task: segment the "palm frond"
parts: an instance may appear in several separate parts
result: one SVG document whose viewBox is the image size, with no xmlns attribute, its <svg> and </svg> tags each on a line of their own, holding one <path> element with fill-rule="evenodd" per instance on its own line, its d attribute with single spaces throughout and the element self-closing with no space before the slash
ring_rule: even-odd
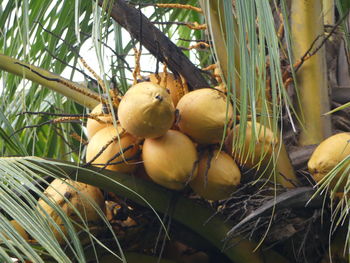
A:
<svg viewBox="0 0 350 263">
<path fill-rule="evenodd" d="M 291 100 L 285 89 L 282 76 L 281 57 L 283 51 L 280 47 L 280 42 L 275 24 L 274 13 L 271 4 L 253 1 L 234 1 L 234 5 L 228 1 L 223 2 L 214 0 L 201 2 L 206 14 L 206 19 L 209 27 L 214 48 L 215 57 L 223 73 L 230 99 L 234 107 L 233 126 L 240 121 L 239 131 L 233 142 L 232 148 L 237 149 L 239 157 L 243 154 L 245 147 L 248 121 L 252 122 L 254 128 L 258 122 L 268 128 L 279 138 L 279 144 L 276 148 L 275 155 L 271 157 L 271 162 L 276 168 L 289 167 L 281 172 L 288 178 L 296 180 L 295 176 L 282 140 L 283 129 L 279 128 L 283 122 L 283 112 L 287 112 L 288 117 L 293 124 L 292 116 L 295 112 Z M 260 129 L 252 129 L 252 135 L 249 144 L 247 158 L 254 158 L 254 151 L 259 138 Z M 267 174 L 271 177 L 271 171 L 260 170 L 259 174 Z M 289 187 L 291 183 L 285 183 L 283 178 L 277 180 Z M 261 162 L 265 154 L 259 154 Z M 273 177 L 278 176 L 273 172 L 277 169 L 272 169 Z M 292 53 L 287 45 L 288 54 Z"/>
<path fill-rule="evenodd" d="M 78 234 L 70 224 L 70 218 L 66 215 L 61 213 L 65 226 L 69 229 L 68 233 L 71 243 L 67 251 L 60 247 L 53 236 L 50 224 L 54 225 L 53 221 L 44 217 L 35 209 L 36 201 L 31 194 L 28 194 L 28 188 L 35 191 L 41 198 L 45 198 L 42 193 L 42 187 L 38 187 L 33 184 L 33 178 L 40 178 L 40 182 L 45 182 L 41 176 L 46 175 L 51 177 L 70 178 L 99 187 L 107 191 L 111 191 L 153 210 L 159 220 L 158 212 L 166 213 L 170 202 L 176 196 L 177 201 L 173 208 L 173 219 L 178 222 L 188 227 L 211 243 L 220 250 L 222 246 L 222 241 L 231 226 L 218 215 L 214 216 L 211 209 L 154 184 L 128 175 L 118 174 L 111 171 L 104 171 L 102 175 L 94 169 L 79 168 L 75 164 L 54 160 L 46 160 L 35 157 L 19 157 L 15 158 L 0 158 L 1 166 L 0 172 L 5 184 L 1 189 L 6 195 L 6 199 L 0 201 L 6 212 L 20 223 L 43 248 L 47 252 L 57 261 L 64 262 L 62 258 L 73 253 L 73 257 L 82 261 L 83 254 Z M 254 247 L 254 243 L 247 240 L 242 240 L 238 237 L 236 241 L 240 240 L 238 245 L 224 251 L 227 256 L 237 262 L 261 262 L 260 256 L 252 251 Z M 25 251 L 20 250 L 15 256 L 38 256 L 33 251 L 30 255 Z M 277 259 L 282 259 L 272 251 L 267 251 L 270 256 L 275 255 Z M 106 250 L 101 243 L 92 237 L 96 244 Z M 15 188 L 16 193 L 7 189 L 9 185 Z M 205 222 L 205 228 L 197 222 Z M 12 233 L 7 233 L 7 228 L 3 227 L 6 235 Z M 49 204 L 59 211 L 55 204 Z M 123 256 L 122 252 L 118 250 L 118 255 Z M 16 194 L 21 193 L 21 198 Z M 16 181 L 12 181 L 15 175 Z M 185 216 L 191 213 L 191 217 Z M 19 211 L 24 213 L 15 213 Z"/>
<path fill-rule="evenodd" d="M 0 201 L 1 205 L 1 218 L 0 231 L 2 259 L 6 260 L 12 257 L 28 260 L 35 262 L 49 262 L 53 260 L 57 262 L 71 262 L 75 260 L 78 262 L 86 262 L 81 235 L 87 233 L 88 238 L 84 241 L 95 246 L 100 246 L 108 251 L 113 255 L 120 257 L 111 251 L 90 232 L 89 225 L 85 218 L 69 201 L 68 197 L 62 196 L 70 209 L 76 213 L 82 222 L 78 233 L 71 218 L 66 214 L 61 205 L 52 201 L 49 196 L 47 196 L 42 192 L 50 183 L 45 180 L 45 176 L 52 178 L 57 178 L 58 174 L 63 178 L 67 178 L 64 172 L 56 167 L 55 170 L 41 167 L 32 162 L 28 162 L 25 158 L 0 158 L 1 167 L 0 170 L 1 185 L 0 189 L 1 195 Z M 57 214 L 61 219 L 62 225 L 58 225 L 57 221 L 40 208 L 37 201 L 38 198 L 44 200 Z M 31 237 L 31 241 L 25 240 L 14 228 L 9 222 L 9 220 L 16 220 Z M 112 232 L 111 227 L 105 217 L 103 211 L 98 207 L 94 201 L 85 196 L 81 195 L 81 198 L 87 199 L 93 206 Z M 62 246 L 58 243 L 57 238 L 53 231 L 56 231 L 61 238 L 67 242 L 67 246 Z M 63 224 L 66 230 L 66 234 L 61 230 Z M 117 253 L 123 257 L 121 249 Z"/>
</svg>

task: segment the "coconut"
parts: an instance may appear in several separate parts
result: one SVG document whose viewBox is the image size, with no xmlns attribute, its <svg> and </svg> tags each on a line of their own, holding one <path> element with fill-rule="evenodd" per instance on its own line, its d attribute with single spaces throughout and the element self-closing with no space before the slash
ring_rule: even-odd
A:
<svg viewBox="0 0 350 263">
<path fill-rule="evenodd" d="M 172 130 L 168 130 L 164 136 L 153 139 L 146 139 L 144 142 L 142 152 L 142 157 L 145 169 L 149 177 L 155 182 L 167 188 L 175 190 L 180 190 L 184 188 L 190 180 L 194 178 L 196 174 L 194 171 L 197 154 L 196 149 L 192 141 L 185 135 L 178 131 Z"/>
<path fill-rule="evenodd" d="M 158 83 L 158 80 L 155 74 L 152 74 L 149 76 L 152 83 L 158 84 L 162 87 L 168 89 L 170 93 L 174 106 L 176 106 L 183 95 L 184 96 L 187 92 L 188 94 L 188 87 L 186 81 L 181 77 L 177 78 L 176 80 L 174 74 L 162 72 L 158 74 L 160 78 L 160 82 Z"/>
<path fill-rule="evenodd" d="M 91 139 L 87 147 L 86 154 L 86 162 L 90 162 L 92 160 L 92 165 L 99 167 L 104 167 L 106 163 L 111 163 L 104 168 L 111 170 L 125 173 L 129 173 L 133 172 L 136 166 L 136 162 L 138 161 L 139 146 L 135 137 L 127 133 L 122 134 L 122 129 L 119 125 L 116 129 L 114 126 L 107 126 L 101 130 L 96 133 Z M 107 145 L 112 139 L 118 135 L 119 134 L 120 138 L 115 138 L 115 140 L 107 146 Z M 103 151 L 94 161 L 93 159 L 103 150 Z M 115 156 L 114 160 L 112 158 Z"/>
<path fill-rule="evenodd" d="M 89 118 L 87 122 L 87 135 L 88 139 L 92 138 L 96 132 L 107 126 L 112 125 L 112 115 L 109 109 L 109 106 L 104 104 L 100 103 L 92 110 L 90 114 L 93 115 L 102 115 L 96 117 L 101 121 L 99 121 Z M 109 114 L 105 116 L 101 114 Z"/>
<path fill-rule="evenodd" d="M 229 197 L 235 189 L 235 188 L 240 182 L 241 174 L 239 169 L 237 165 L 231 156 L 224 152 L 217 150 L 211 152 L 207 151 L 203 153 L 199 160 L 197 176 L 190 183 L 191 188 L 193 189 L 195 193 L 204 198 L 210 200 L 215 200 L 213 201 L 224 199 Z"/>
<path fill-rule="evenodd" d="M 118 118 L 122 127 L 129 133 L 137 137 L 146 138 L 155 138 L 164 135 L 168 129 L 172 126 L 175 118 L 175 109 L 170 96 L 167 90 L 156 84 L 149 82 L 141 82 L 131 87 L 126 93 L 119 104 L 118 111 Z"/>
<path fill-rule="evenodd" d="M 350 133 L 338 133 L 328 138 L 319 144 L 314 151 L 311 156 L 308 163 L 308 169 L 311 174 L 316 182 L 320 181 L 338 164 L 345 158 L 350 154 Z M 339 180 L 342 180 L 338 189 L 337 187 L 337 192 L 343 192 L 345 186 L 347 182 L 347 177 L 340 178 L 344 170 L 340 170 L 337 174 L 332 180 L 330 184 L 330 189 L 334 189 Z"/>
<path fill-rule="evenodd" d="M 82 218 L 88 223 L 90 227 L 99 225 L 102 221 L 101 216 L 93 204 L 93 201 L 97 207 L 101 208 L 102 211 L 105 212 L 105 201 L 102 192 L 96 187 L 86 184 L 70 180 L 55 179 L 43 193 L 53 202 L 56 203 L 71 220 L 77 223 L 73 225 L 78 229 L 77 225 L 82 223 Z M 39 199 L 37 206 L 41 214 L 45 217 L 50 216 L 55 223 L 59 225 L 65 236 L 68 232 L 64 225 L 63 220 L 61 217 L 53 207 L 43 199 Z M 51 226 L 53 233 L 60 244 L 64 244 L 64 239 L 59 230 L 52 226 Z"/>
<path fill-rule="evenodd" d="M 15 220 L 11 220 L 10 222 L 14 228 L 18 233 L 21 236 L 26 240 L 29 240 L 29 236 L 28 234 L 22 226 Z"/>
<path fill-rule="evenodd" d="M 11 220 L 10 223 L 16 232 L 26 240 L 29 240 L 30 239 L 28 234 L 22 226 L 15 220 Z M 4 232 L 4 237 L 8 240 L 10 239 Z M 1 239 L 0 242 L 1 243 L 2 243 Z"/>
<path fill-rule="evenodd" d="M 252 122 L 248 121 L 246 126 L 245 135 L 245 140 L 243 141 L 243 145 L 239 145 L 239 141 L 237 141 L 237 147 L 233 148 L 233 140 L 238 138 L 240 124 L 236 125 L 229 133 L 225 141 L 225 149 L 228 153 L 232 155 L 235 160 L 239 165 L 245 169 L 257 168 L 261 167 L 264 168 L 270 163 L 272 163 L 272 155 L 275 148 L 278 142 L 278 139 L 270 129 L 256 122 L 255 131 L 256 141 L 254 145 L 251 145 L 253 137 L 253 127 Z"/>
<path fill-rule="evenodd" d="M 178 126 L 181 131 L 191 137 L 196 142 L 203 144 L 211 144 L 218 143 L 221 141 L 224 134 L 224 128 L 228 121 L 232 118 L 233 110 L 230 102 L 227 107 L 226 97 L 223 93 L 213 89 L 207 88 L 199 89 L 188 93 L 181 98 L 177 106 L 179 113 Z"/>
</svg>

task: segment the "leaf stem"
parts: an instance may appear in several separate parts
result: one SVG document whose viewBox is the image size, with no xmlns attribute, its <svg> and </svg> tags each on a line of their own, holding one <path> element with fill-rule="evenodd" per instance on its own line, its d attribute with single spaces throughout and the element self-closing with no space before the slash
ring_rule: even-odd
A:
<svg viewBox="0 0 350 263">
<path fill-rule="evenodd" d="M 82 85 L 61 77 L 51 72 L 29 64 L 10 57 L 0 53 L 0 69 L 19 76 L 32 81 L 36 83 L 44 86 L 69 98 L 82 105 L 91 109 L 93 109 L 99 102 L 100 95 L 88 89 Z M 70 88 L 75 86 L 75 89 Z M 64 85 L 67 84 L 72 87 Z"/>
</svg>

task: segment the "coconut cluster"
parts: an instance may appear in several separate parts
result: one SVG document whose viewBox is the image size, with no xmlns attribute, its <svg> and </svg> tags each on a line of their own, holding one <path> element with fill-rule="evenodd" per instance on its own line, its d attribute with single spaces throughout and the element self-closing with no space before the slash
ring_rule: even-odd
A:
<svg viewBox="0 0 350 263">
<path fill-rule="evenodd" d="M 102 105 L 98 105 L 92 112 L 100 114 L 102 121 L 88 120 L 87 131 L 91 136 L 86 151 L 86 161 L 96 166 L 124 173 L 133 173 L 138 176 L 149 179 L 162 186 L 174 190 L 181 190 L 189 185 L 197 195 L 209 200 L 218 200 L 228 198 L 239 183 L 241 178 L 240 166 L 254 167 L 261 153 L 265 154 L 264 159 L 268 160 L 277 141 L 270 130 L 258 124 L 254 126 L 255 132 L 251 132 L 253 128 L 251 122 L 246 126 L 247 138 L 242 149 L 233 149 L 233 140 L 239 131 L 239 126 L 229 128 L 233 115 L 233 108 L 223 90 L 212 88 L 204 88 L 189 92 L 184 79 L 176 77 L 172 74 L 162 73 L 158 75 L 151 75 L 148 81 L 141 82 L 131 86 L 122 98 L 114 115 L 118 117 L 113 121 L 112 114 L 108 114 Z M 253 159 L 248 154 L 248 146 L 253 134 L 259 138 Z M 225 148 L 219 151 L 219 145 L 225 139 Z"/>
<path fill-rule="evenodd" d="M 192 188 L 193 192 L 205 199 L 214 201 L 228 198 L 235 190 L 241 179 L 241 168 L 252 168 L 258 163 L 268 163 L 277 140 L 270 130 L 261 125 L 248 122 L 246 126 L 246 140 L 241 148 L 233 147 L 235 139 L 240 130 L 240 126 L 230 127 L 233 115 L 233 108 L 224 92 L 219 89 L 205 88 L 189 92 L 183 79 L 177 79 L 171 74 L 160 74 L 160 76 L 151 75 L 149 81 L 132 85 L 122 98 L 117 109 L 112 108 L 108 105 L 99 104 L 91 113 L 87 123 L 87 136 L 89 140 L 86 150 L 86 162 L 94 166 L 123 173 L 129 173 L 154 182 L 166 188 L 179 191 L 188 186 Z M 73 220 L 75 226 L 79 228 L 85 221 L 91 226 L 97 226 L 101 221 L 101 215 L 94 209 L 98 207 L 105 212 L 105 201 L 100 189 L 93 186 L 69 180 L 55 179 L 44 192 L 46 198 L 41 198 L 38 202 L 37 209 L 46 217 L 55 237 L 61 244 L 65 244 L 68 233 L 62 218 L 50 202 L 58 204 L 66 215 Z M 247 154 L 252 152 L 248 149 L 254 134 L 257 138 L 253 157 Z M 220 149 L 220 145 L 224 138 L 224 149 Z M 266 154 L 258 160 L 262 153 Z"/>
<path fill-rule="evenodd" d="M 228 109 L 229 118 L 227 118 L 227 104 L 225 95 L 213 89 L 202 89 L 190 92 L 179 92 L 171 82 L 165 80 L 162 74 L 158 85 L 153 75 L 150 79 L 154 82 L 143 82 L 131 87 L 122 100 L 118 109 L 118 119 L 125 130 L 135 136 L 145 138 L 142 147 L 142 162 L 148 177 L 155 182 L 167 188 L 174 190 L 182 190 L 189 184 L 198 195 L 210 200 L 219 200 L 229 196 L 240 182 L 240 172 L 232 157 L 226 154 L 217 151 L 209 158 L 212 163 L 208 165 L 204 155 L 197 150 L 198 145 L 211 145 L 219 143 L 222 138 L 227 121 L 233 113 L 231 104 Z M 164 88 L 165 84 L 174 87 L 170 89 Z M 175 93 L 182 96 L 171 96 Z M 224 165 L 216 165 L 216 163 Z"/>
</svg>

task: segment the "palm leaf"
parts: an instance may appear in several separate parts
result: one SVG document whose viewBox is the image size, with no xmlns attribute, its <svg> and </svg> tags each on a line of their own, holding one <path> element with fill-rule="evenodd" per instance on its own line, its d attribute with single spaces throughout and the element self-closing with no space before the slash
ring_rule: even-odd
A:
<svg viewBox="0 0 350 263">
<path fill-rule="evenodd" d="M 72 258 L 79 262 L 85 262 L 85 256 L 80 238 L 80 234 L 76 231 L 69 216 L 63 211 L 59 204 L 54 203 L 43 194 L 43 189 L 49 184 L 42 176 L 56 177 L 60 172 L 62 177 L 66 177 L 63 172 L 56 169 L 53 174 L 53 170 L 45 169 L 33 163 L 28 163 L 23 159 L 3 158 L 0 160 L 1 166 L 0 170 L 1 186 L 0 190 L 1 194 L 1 200 L 0 198 L 2 219 L 0 229 L 2 244 L 0 248 L 2 255 L 2 259 L 7 261 L 11 257 L 21 258 L 35 262 L 47 262 L 53 260 L 57 262 L 71 262 Z M 37 205 L 37 199 L 33 194 L 46 201 L 57 213 L 61 217 L 67 231 L 67 236 L 65 237 L 59 225 L 50 217 L 39 211 Z M 34 246 L 23 239 L 9 223 L 9 219 L 14 219 L 26 230 L 35 241 Z M 67 247 L 61 247 L 53 233 L 53 228 L 63 235 L 64 240 L 70 237 L 71 241 Z M 95 241 L 95 246 L 101 246 L 111 253 L 102 243 L 92 236 L 90 239 Z M 88 224 L 83 221 L 82 230 L 89 232 Z M 43 185 L 34 184 L 38 179 Z M 99 210 L 100 217 L 104 218 L 103 212 Z M 75 211 L 83 220 L 85 218 L 77 211 Z M 74 208 L 66 198 L 67 204 Z M 91 201 L 95 208 L 99 209 L 95 204 Z M 108 220 L 104 219 L 105 223 L 108 224 Z"/>
<path fill-rule="evenodd" d="M 209 27 L 214 48 L 213 52 L 222 71 L 227 86 L 228 94 L 234 107 L 233 126 L 237 123 L 238 117 L 240 123 L 238 135 L 233 141 L 232 149 L 237 149 L 238 156 L 243 155 L 246 136 L 247 122 L 251 121 L 254 128 L 257 122 L 264 126 L 270 128 L 279 139 L 279 144 L 276 148 L 275 154 L 271 158 L 271 162 L 276 169 L 269 171 L 259 171 L 259 175 L 267 174 L 268 177 L 273 178 L 287 187 L 293 187 L 290 183 L 280 178 L 277 169 L 286 177 L 292 180 L 297 180 L 283 144 L 282 136 L 283 128 L 280 132 L 279 125 L 282 121 L 282 110 L 284 106 L 291 119 L 291 114 L 295 113 L 290 99 L 284 87 L 282 75 L 279 41 L 275 27 L 272 9 L 269 3 L 254 1 L 234 1 L 234 7 L 231 1 L 218 1 L 214 0 L 201 2 L 206 15 L 206 19 Z M 248 151 L 247 158 L 252 158 L 258 139 L 259 129 L 253 129 Z M 270 90 L 266 91 L 267 83 L 270 83 Z M 259 154 L 261 163 L 264 154 Z M 286 47 L 290 54 L 290 47 Z"/>
<path fill-rule="evenodd" d="M 230 228 L 229 224 L 224 222 L 224 219 L 219 216 L 212 217 L 213 211 L 210 209 L 173 192 L 163 188 L 150 182 L 146 182 L 141 179 L 135 178 L 129 175 L 118 174 L 110 171 L 104 171 L 103 174 L 96 172 L 96 169 L 79 168 L 74 164 L 55 160 L 45 160 L 40 158 L 30 157 L 21 157 L 16 158 L 1 158 L 0 178 L 7 179 L 4 185 L 11 183 L 15 189 L 17 193 L 20 193 L 25 202 L 20 199 L 13 191 L 9 191 L 2 188 L 5 193 L 6 190 L 6 199 L 1 204 L 6 213 L 9 212 L 9 216 L 15 219 L 27 230 L 31 229 L 30 233 L 47 252 L 56 260 L 62 262 L 60 257 L 64 257 L 67 251 L 63 251 L 54 240 L 50 228 L 44 224 L 45 220 L 33 207 L 35 203 L 32 195 L 27 195 L 25 186 L 36 192 L 41 198 L 46 198 L 41 194 L 42 189 L 36 188 L 33 184 L 33 178 L 41 178 L 39 174 L 65 178 L 68 176 L 82 182 L 97 186 L 105 190 L 114 192 L 144 206 L 150 207 L 156 213 L 166 213 L 169 204 L 175 196 L 176 202 L 173 208 L 173 219 L 188 227 L 219 249 L 222 247 L 222 241 L 226 234 Z M 260 255 L 249 251 L 253 250 L 254 244 L 248 241 L 241 240 L 237 246 L 224 251 L 227 256 L 236 262 L 261 262 Z M 67 220 L 67 226 L 70 230 L 69 235 L 74 241 L 70 249 L 78 260 L 82 260 L 83 255 L 81 250 L 81 246 L 78 242 L 79 238 L 72 227 L 69 228 L 69 218 L 64 213 L 60 216 Z M 277 254 L 275 259 L 284 262 Z M 19 181 L 13 182 L 13 175 Z M 27 257 L 24 251 L 15 255 L 20 256 L 22 252 Z M 274 255 L 272 251 L 267 252 L 267 254 Z M 189 212 L 194 216 L 188 217 Z M 18 214 L 14 211 L 22 211 Z M 64 253 L 59 257 L 58 253 Z M 50 224 L 55 224 L 51 220 Z"/>
</svg>

